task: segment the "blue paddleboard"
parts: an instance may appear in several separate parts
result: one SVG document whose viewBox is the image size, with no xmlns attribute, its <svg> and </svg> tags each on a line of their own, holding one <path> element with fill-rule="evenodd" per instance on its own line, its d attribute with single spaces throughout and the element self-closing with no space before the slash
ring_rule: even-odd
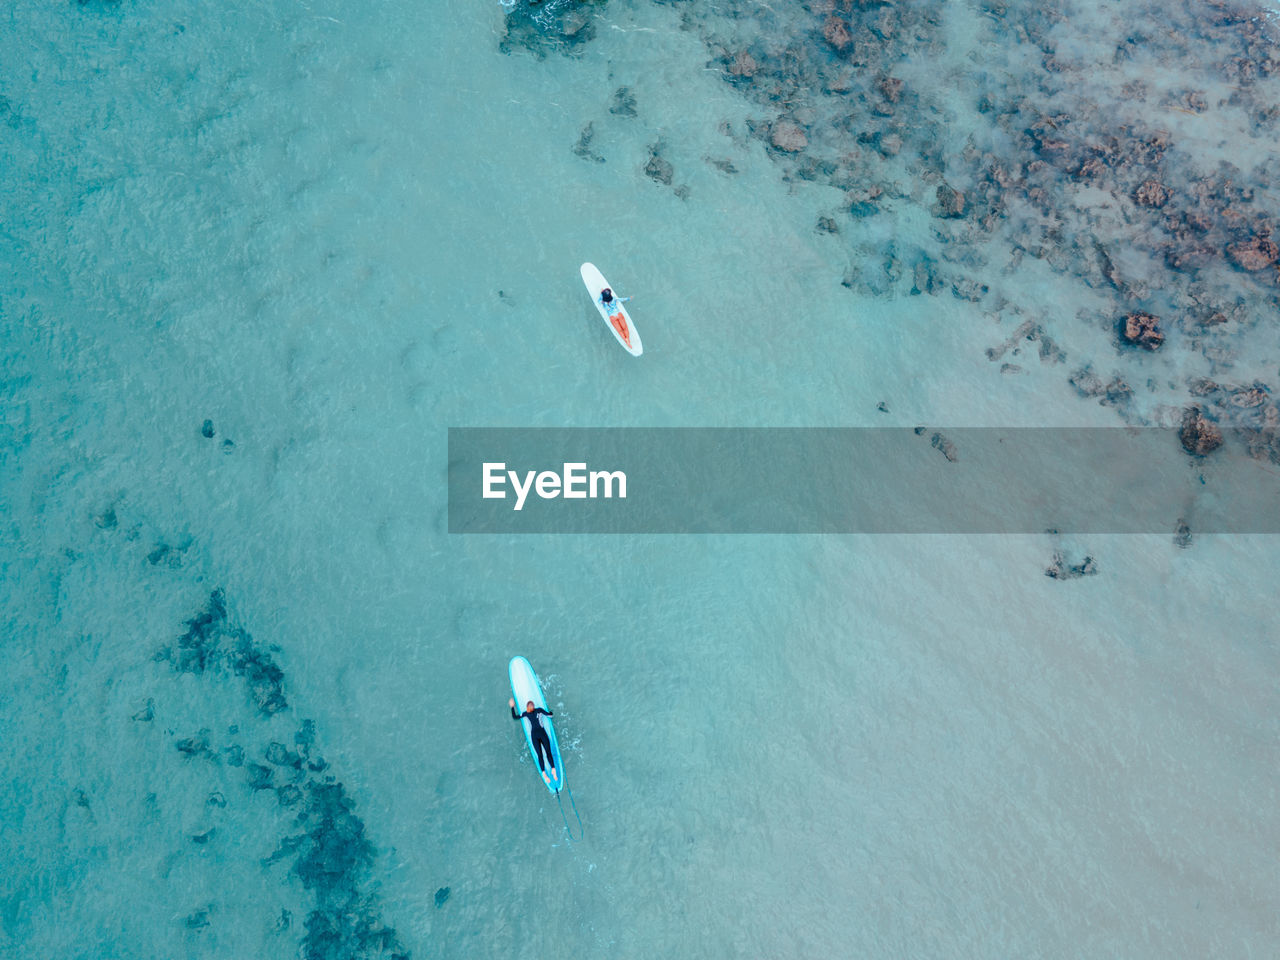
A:
<svg viewBox="0 0 1280 960">
<path fill-rule="evenodd" d="M 548 709 L 538 678 L 526 658 L 518 655 L 510 660 L 509 671 L 513 698 L 516 702 L 517 713 L 523 713 L 527 702 L 531 701 L 538 707 Z M 539 720 L 548 734 L 557 777 L 554 781 L 549 776 L 549 770 L 541 773 L 541 779 L 553 794 L 558 794 L 565 786 L 564 770 L 552 719 L 546 716 L 538 716 Z M 524 718 L 521 722 L 526 738 L 526 742 L 534 761 L 535 769 L 537 765 L 537 755 L 528 718 Z"/>
</svg>

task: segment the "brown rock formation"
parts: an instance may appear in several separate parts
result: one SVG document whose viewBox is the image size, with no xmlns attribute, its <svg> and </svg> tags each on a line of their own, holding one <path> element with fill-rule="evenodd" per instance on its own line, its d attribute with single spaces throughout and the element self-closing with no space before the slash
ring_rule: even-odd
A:
<svg viewBox="0 0 1280 960">
<path fill-rule="evenodd" d="M 1164 207 L 1171 195 L 1171 191 L 1160 181 L 1153 179 L 1148 179 L 1138 186 L 1133 195 L 1133 199 L 1138 205 L 1156 208 Z"/>
<path fill-rule="evenodd" d="M 851 47 L 853 43 L 852 35 L 844 22 L 835 16 L 830 16 L 823 24 L 822 33 L 825 40 L 839 53 L 843 53 Z"/>
<path fill-rule="evenodd" d="M 887 76 L 880 76 L 875 83 L 876 88 L 888 103 L 898 103 L 901 97 L 903 86 L 903 81 L 898 78 Z"/>
<path fill-rule="evenodd" d="M 1121 321 L 1121 335 L 1125 342 L 1153 351 L 1160 347 L 1164 341 L 1164 335 L 1159 328 L 1159 319 L 1153 315 L 1139 311 L 1126 315 Z"/>
<path fill-rule="evenodd" d="M 966 204 L 964 193 L 956 190 L 944 182 L 938 186 L 936 191 L 937 205 L 934 212 L 936 216 L 947 218 L 958 218 L 964 215 Z"/>
<path fill-rule="evenodd" d="M 730 75 L 747 79 L 753 78 L 758 71 L 759 67 L 756 61 L 749 52 L 743 50 L 738 53 L 728 69 Z"/>
<path fill-rule="evenodd" d="M 775 148 L 787 152 L 798 152 L 804 150 L 808 145 L 808 141 L 804 131 L 798 124 L 789 120 L 778 120 L 772 126 L 770 133 L 770 142 Z"/>
<path fill-rule="evenodd" d="M 1227 248 L 1227 255 L 1233 264 L 1243 270 L 1252 272 L 1261 270 L 1275 263 L 1280 255 L 1280 247 L 1268 237 L 1259 236 L 1247 241 L 1230 244 Z"/>
<path fill-rule="evenodd" d="M 1244 409 L 1250 409 L 1261 406 L 1268 399 L 1268 394 L 1264 386 L 1256 384 L 1251 387 L 1238 390 L 1230 396 L 1230 405 Z"/>
<path fill-rule="evenodd" d="M 1187 452 L 1195 456 L 1204 456 L 1223 444 L 1223 436 L 1221 430 L 1207 418 L 1199 407 L 1189 407 L 1186 412 L 1179 433 L 1180 442 Z"/>
</svg>

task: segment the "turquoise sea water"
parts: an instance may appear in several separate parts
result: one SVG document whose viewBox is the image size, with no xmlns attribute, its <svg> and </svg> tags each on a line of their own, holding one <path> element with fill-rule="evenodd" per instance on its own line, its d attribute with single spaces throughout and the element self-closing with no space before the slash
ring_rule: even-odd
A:
<svg viewBox="0 0 1280 960">
<path fill-rule="evenodd" d="M 0 13 L 2 391 L 0 395 L 0 703 L 0 951 L 15 957 L 396 956 L 739 957 L 1266 957 L 1279 941 L 1277 679 L 1272 586 L 1280 569 L 1272 538 L 1195 536 L 981 537 L 451 537 L 445 530 L 448 426 L 1099 425 L 1178 422 L 1194 377 L 1235 389 L 1277 375 L 1273 297 L 1223 261 L 1203 266 L 1179 301 L 1136 235 L 1142 211 L 1100 187 L 1044 232 L 1044 256 L 1013 234 L 938 217 L 930 149 L 874 152 L 855 136 L 875 110 L 832 106 L 832 81 L 753 95 L 724 68 L 740 48 L 780 57 L 819 35 L 824 8 L 610 2 L 590 7 L 591 39 L 564 49 L 504 43 L 506 14 L 499 4 L 15 2 Z M 1026 47 L 1002 4 L 901 5 L 921 39 L 892 68 L 912 92 L 896 109 L 907 130 L 934 123 L 942 173 L 976 202 L 964 151 L 1014 149 L 1017 128 L 990 125 L 978 99 L 1044 90 L 1046 43 L 1087 63 L 1115 25 L 1109 7 L 1062 3 L 1048 38 Z M 1187 167 L 1233 162 L 1261 205 L 1270 196 L 1265 73 L 1249 88 L 1213 73 L 1236 49 L 1186 65 L 1142 53 L 1168 39 L 1149 28 L 1084 87 L 1112 114 L 1163 112 Z M 587 836 L 572 846 L 506 712 L 508 658 L 519 652 L 542 674 Z M 1174 321 L 1159 352 L 1118 348 L 1111 311 L 1126 285 L 1133 303 L 1169 316 L 1228 301 L 1226 325 Z M 591 259 L 626 294 L 647 349 L 638 362 L 617 348 L 586 301 L 576 270 Z M 805 124 L 814 156 L 884 183 L 874 216 L 849 215 L 866 183 L 835 184 L 768 143 L 781 115 Z M 1069 376 L 1082 367 L 1129 383 L 1132 399 L 1102 406 Z M 917 249 L 947 272 L 936 291 L 910 294 Z M 1099 572 L 1067 581 L 1043 575 L 1056 551 Z M 1106 284 L 1086 233 L 1109 251 L 1125 280 Z M 1145 108 L 1117 88 L 1140 74 L 1154 90 Z M 653 154 L 672 164 L 671 184 L 645 173 Z M 1010 226 L 1035 220 L 1010 200 Z M 610 110 L 625 86 L 636 111 Z M 1220 106 L 1199 111 L 1186 86 Z"/>
</svg>

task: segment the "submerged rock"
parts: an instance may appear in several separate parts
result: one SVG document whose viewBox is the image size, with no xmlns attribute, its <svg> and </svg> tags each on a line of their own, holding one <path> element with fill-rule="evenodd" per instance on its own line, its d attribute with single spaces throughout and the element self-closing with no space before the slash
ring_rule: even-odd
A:
<svg viewBox="0 0 1280 960">
<path fill-rule="evenodd" d="M 202 730 L 197 736 L 185 738 L 176 742 L 176 749 L 189 758 L 209 752 L 209 742 L 207 738 L 208 730 Z"/>
<path fill-rule="evenodd" d="M 1241 242 L 1228 245 L 1227 250 L 1228 259 L 1236 266 L 1244 271 L 1253 272 L 1260 271 L 1275 263 L 1280 255 L 1280 247 L 1268 237 L 1256 237 L 1246 242 Z"/>
<path fill-rule="evenodd" d="M 293 857 L 293 870 L 314 900 L 299 954 L 309 960 L 344 960 L 379 957 L 385 960 L 409 960 L 394 930 L 382 921 L 376 896 L 364 889 L 375 851 L 342 785 L 327 773 L 322 784 L 308 774 L 326 769 L 323 759 L 313 755 L 317 725 L 305 719 L 294 729 L 294 750 L 277 740 L 261 743 L 280 721 L 258 725 L 260 738 L 251 748 L 263 754 L 268 764 L 245 762 L 245 749 L 233 743 L 216 756 L 209 751 L 207 728 L 175 744 L 184 755 L 244 767 L 244 785 L 254 792 L 272 790 L 279 807 L 297 812 L 282 817 L 308 831 L 280 839 L 273 854 L 260 861 L 264 868 Z M 166 648 L 163 658 L 179 670 L 198 673 L 223 668 L 245 678 L 262 719 L 284 709 L 283 674 L 270 656 L 272 648 L 254 642 L 248 632 L 230 623 L 222 590 L 212 592 L 207 609 L 188 621 L 178 657 Z M 211 906 L 190 915 L 184 922 L 193 931 L 208 925 Z M 206 809 L 227 807 L 226 797 L 218 790 L 206 795 Z M 192 843 L 204 846 L 217 839 L 218 827 L 190 837 Z M 281 931 L 292 926 L 292 914 L 283 910 L 275 927 Z M 275 770 L 283 770 L 281 780 L 292 780 L 278 786 L 273 782 Z M 239 735 L 242 724 L 230 724 L 227 732 Z"/>
<path fill-rule="evenodd" d="M 302 764 L 302 759 L 298 754 L 291 751 L 283 744 L 273 741 L 268 746 L 265 752 L 265 757 L 270 764 L 277 766 L 285 766 L 299 769 Z"/>
<path fill-rule="evenodd" d="M 1134 345 L 1153 351 L 1160 347 L 1164 341 L 1164 335 L 1159 328 L 1159 319 L 1151 314 L 1139 311 L 1127 315 L 1121 319 L 1120 324 L 1121 335 L 1125 342 Z"/>
<path fill-rule="evenodd" d="M 672 164 L 660 156 L 660 145 L 652 145 L 650 149 L 650 154 L 644 170 L 646 176 L 660 184 L 669 186 L 673 183 L 674 170 Z"/>
<path fill-rule="evenodd" d="M 937 203 L 934 209 L 934 215 L 941 218 L 958 218 L 963 217 L 966 207 L 966 201 L 964 193 L 956 190 L 944 182 L 938 186 L 936 190 Z"/>
<path fill-rule="evenodd" d="M 268 716 L 278 712 L 288 706 L 283 691 L 283 672 L 274 662 L 270 655 L 253 643 L 246 633 L 238 638 L 237 644 L 229 659 L 233 671 L 248 681 L 251 697 L 259 712 Z"/>
<path fill-rule="evenodd" d="M 597 154 L 589 148 L 594 135 L 594 127 L 592 122 L 588 122 L 580 132 L 580 136 L 572 151 L 574 155 L 587 160 L 600 163 L 605 162 L 605 158 Z"/>
<path fill-rule="evenodd" d="M 561 19 L 560 30 L 562 37 L 578 39 L 579 35 L 584 33 L 587 35 L 582 39 L 589 39 L 594 35 L 594 31 L 587 29 L 591 26 L 590 13 L 580 4 L 575 4 L 565 12 Z"/>
<path fill-rule="evenodd" d="M 932 436 L 930 441 L 932 447 L 942 453 L 948 462 L 956 462 L 958 459 L 958 453 L 952 441 L 943 434 L 939 432 L 935 432 Z"/>
<path fill-rule="evenodd" d="M 276 791 L 279 804 L 283 807 L 290 807 L 295 805 L 302 800 L 302 792 L 298 786 L 290 784 L 279 787 Z"/>
<path fill-rule="evenodd" d="M 311 719 L 304 719 L 293 737 L 295 745 L 299 747 L 299 752 L 302 757 L 308 757 L 316 739 L 316 728 L 315 721 Z"/>
<path fill-rule="evenodd" d="M 272 769 L 261 764 L 249 763 L 246 768 L 249 778 L 249 786 L 255 791 L 273 789 L 272 779 L 273 773 Z"/>
<path fill-rule="evenodd" d="M 1082 397 L 1094 397 L 1104 392 L 1105 387 L 1102 380 L 1088 367 L 1084 367 L 1073 373 L 1069 378 L 1069 382 Z"/>
<path fill-rule="evenodd" d="M 1066 580 L 1079 578 L 1085 576 L 1094 575 L 1098 572 L 1095 560 L 1090 556 L 1085 556 L 1081 562 L 1077 564 L 1068 563 L 1061 551 L 1055 551 L 1050 565 L 1045 572 L 1046 576 L 1055 579 Z"/>
<path fill-rule="evenodd" d="M 875 82 L 875 88 L 888 103 L 896 104 L 900 101 L 904 84 L 902 80 L 895 77 L 885 75 L 877 78 Z"/>
<path fill-rule="evenodd" d="M 758 63 L 748 51 L 742 50 L 736 56 L 728 68 L 728 72 L 733 78 L 749 79 L 755 76 L 759 69 Z"/>
<path fill-rule="evenodd" d="M 1213 422 L 1208 419 L 1200 407 L 1189 407 L 1186 412 L 1179 431 L 1179 438 L 1184 450 L 1195 456 L 1204 456 L 1221 446 L 1223 442 L 1222 432 Z"/>
<path fill-rule="evenodd" d="M 922 251 L 920 251 L 912 267 L 912 273 L 913 285 L 910 291 L 912 295 L 928 294 L 935 295 L 946 287 L 945 278 L 936 269 L 936 264 L 934 260 Z"/>
<path fill-rule="evenodd" d="M 274 662 L 269 651 L 256 644 L 247 632 L 229 624 L 223 590 L 212 591 L 207 609 L 186 622 L 188 630 L 180 639 L 176 668 L 182 672 L 201 673 L 216 666 L 228 667 L 237 675 L 248 680 L 252 700 L 261 714 L 272 715 L 288 705 L 283 693 L 283 673 Z"/>
<path fill-rule="evenodd" d="M 1099 401 L 1103 405 L 1119 406 L 1128 402 L 1133 397 L 1133 389 L 1117 374 L 1106 386 L 1103 398 Z"/>
<path fill-rule="evenodd" d="M 307 888 L 326 892 L 337 886 L 348 886 L 372 863 L 373 847 L 366 837 L 364 823 L 352 813 L 354 805 L 341 784 L 323 784 L 312 781 L 307 786 L 307 812 L 311 827 L 301 846 L 302 852 L 294 866 L 294 871 Z"/>
<path fill-rule="evenodd" d="M 989 292 L 988 286 L 967 278 L 958 278 L 952 282 L 952 295 L 958 299 L 973 303 L 980 302 Z"/>
<path fill-rule="evenodd" d="M 903 146 L 903 141 L 902 137 L 895 133 L 883 134 L 877 133 L 874 138 L 873 142 L 879 152 L 886 157 L 898 156 Z"/>
<path fill-rule="evenodd" d="M 541 58 L 551 51 L 571 53 L 580 45 L 590 41 L 596 34 L 595 24 L 592 18 L 592 4 L 576 2 L 564 4 L 516 2 L 508 5 L 504 21 L 504 35 L 499 46 L 503 53 L 510 53 L 514 48 L 523 47 Z"/>
<path fill-rule="evenodd" d="M 1238 390 L 1231 394 L 1229 401 L 1232 406 L 1243 409 L 1251 409 L 1261 406 L 1269 398 L 1269 389 L 1263 384 L 1256 384 L 1251 387 Z"/>
<path fill-rule="evenodd" d="M 843 53 L 853 46 L 853 37 L 844 21 L 834 16 L 830 16 L 823 24 L 822 34 L 827 43 L 831 45 L 838 53 Z"/>
<path fill-rule="evenodd" d="M 1168 201 L 1172 192 L 1159 181 L 1154 179 L 1148 179 L 1138 186 L 1134 192 L 1133 199 L 1138 205 L 1156 208 L 1163 207 Z"/>
<path fill-rule="evenodd" d="M 626 118 L 632 118 L 637 117 L 636 100 L 629 87 L 623 86 L 616 90 L 610 103 L 609 113 Z"/>
<path fill-rule="evenodd" d="M 770 127 L 770 142 L 773 147 L 784 152 L 800 152 L 808 146 L 808 139 L 803 129 L 795 121 L 780 119 Z"/>
</svg>

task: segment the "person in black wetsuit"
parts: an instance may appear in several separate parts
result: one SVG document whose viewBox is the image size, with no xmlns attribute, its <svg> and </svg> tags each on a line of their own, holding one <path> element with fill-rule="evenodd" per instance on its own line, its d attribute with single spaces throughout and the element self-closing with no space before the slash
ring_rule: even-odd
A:
<svg viewBox="0 0 1280 960">
<path fill-rule="evenodd" d="M 538 715 L 554 716 L 551 711 L 535 706 L 533 701 L 527 701 L 525 713 L 519 715 L 516 711 L 514 699 L 509 699 L 509 704 L 513 720 L 519 721 L 525 719 L 530 720 L 530 733 L 540 767 L 540 771 L 545 772 L 547 763 L 551 763 L 551 780 L 558 778 L 549 738 L 547 733 L 540 720 Z"/>
</svg>

